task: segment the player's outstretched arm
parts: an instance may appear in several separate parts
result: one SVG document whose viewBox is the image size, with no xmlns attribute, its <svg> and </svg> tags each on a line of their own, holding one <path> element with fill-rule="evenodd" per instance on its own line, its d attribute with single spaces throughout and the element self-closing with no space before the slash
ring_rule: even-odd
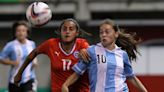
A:
<svg viewBox="0 0 164 92">
<path fill-rule="evenodd" d="M 70 77 L 68 77 L 64 84 L 62 86 L 62 92 L 69 92 L 69 91 L 68 87 L 74 83 L 78 80 L 79 76 L 78 74 L 74 72 Z"/>
<path fill-rule="evenodd" d="M 133 77 L 129 77 L 128 80 L 130 82 L 136 87 L 141 91 L 139 92 L 148 92 L 144 85 L 143 85 L 139 79 L 135 76 Z"/>
<path fill-rule="evenodd" d="M 19 61 L 12 61 L 8 59 L 0 59 L 0 63 L 6 65 L 18 66 L 19 65 Z"/>
<path fill-rule="evenodd" d="M 39 54 L 37 50 L 37 48 L 33 50 L 27 57 L 24 63 L 23 64 L 14 78 L 14 82 L 17 86 L 20 81 L 22 77 L 22 74 L 25 69 L 28 65 L 28 64 L 32 62 L 35 57 Z"/>
</svg>

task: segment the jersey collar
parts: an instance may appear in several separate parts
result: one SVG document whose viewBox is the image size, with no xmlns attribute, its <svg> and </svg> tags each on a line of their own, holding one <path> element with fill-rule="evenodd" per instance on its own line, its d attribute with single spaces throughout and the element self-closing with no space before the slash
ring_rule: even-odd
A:
<svg viewBox="0 0 164 92">
<path fill-rule="evenodd" d="M 26 42 L 24 44 L 20 43 L 16 38 L 15 41 L 16 43 L 21 45 L 25 45 L 29 43 L 28 39 L 26 39 Z"/>
<path fill-rule="evenodd" d="M 115 49 L 111 50 L 108 49 L 103 46 L 101 42 L 99 43 L 97 43 L 97 45 L 105 49 L 110 52 L 115 52 L 116 50 L 120 50 L 121 48 L 122 47 L 118 47 L 115 43 Z"/>
<path fill-rule="evenodd" d="M 62 52 L 67 56 L 72 54 L 74 51 L 76 46 L 76 42 L 74 45 L 70 53 L 66 53 L 63 49 L 60 42 L 59 43 L 59 47 Z"/>
</svg>

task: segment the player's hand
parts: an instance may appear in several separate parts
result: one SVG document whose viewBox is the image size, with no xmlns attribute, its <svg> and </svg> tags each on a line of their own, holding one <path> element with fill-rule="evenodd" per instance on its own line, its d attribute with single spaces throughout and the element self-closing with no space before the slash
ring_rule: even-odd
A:
<svg viewBox="0 0 164 92">
<path fill-rule="evenodd" d="M 81 49 L 79 55 L 79 57 L 83 59 L 84 61 L 84 62 L 88 63 L 90 61 L 90 57 L 86 49 Z"/>
<path fill-rule="evenodd" d="M 69 92 L 69 89 L 68 88 L 64 83 L 62 87 L 62 92 Z"/>
<path fill-rule="evenodd" d="M 13 65 L 16 67 L 19 67 L 19 61 L 15 61 Z"/>
<path fill-rule="evenodd" d="M 12 66 L 16 69 L 20 68 L 19 67 L 20 62 L 18 61 L 11 61 L 13 62 Z"/>
<path fill-rule="evenodd" d="M 18 73 L 14 78 L 14 84 L 18 86 L 19 86 L 19 82 L 21 81 L 22 75 Z"/>
</svg>

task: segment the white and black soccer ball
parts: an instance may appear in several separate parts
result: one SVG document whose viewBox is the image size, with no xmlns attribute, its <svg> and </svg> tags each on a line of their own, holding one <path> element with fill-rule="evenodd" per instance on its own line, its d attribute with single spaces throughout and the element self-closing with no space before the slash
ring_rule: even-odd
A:
<svg viewBox="0 0 164 92">
<path fill-rule="evenodd" d="M 26 12 L 26 17 L 29 22 L 34 26 L 40 26 L 44 25 L 48 23 L 52 16 L 52 12 L 48 5 L 42 2 L 36 2 L 32 3 L 27 9 Z"/>
</svg>

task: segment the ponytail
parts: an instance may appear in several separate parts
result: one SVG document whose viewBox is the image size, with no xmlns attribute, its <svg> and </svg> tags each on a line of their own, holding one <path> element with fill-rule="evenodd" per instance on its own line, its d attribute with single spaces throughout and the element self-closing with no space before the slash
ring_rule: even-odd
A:
<svg viewBox="0 0 164 92">
<path fill-rule="evenodd" d="M 116 41 L 116 44 L 120 47 L 127 52 L 128 55 L 130 60 L 136 60 L 137 56 L 136 54 L 139 53 L 137 49 L 137 46 L 136 46 L 139 41 L 139 38 L 137 41 L 136 33 L 130 33 L 132 34 L 128 33 L 127 33 L 123 31 L 118 31 L 119 35 Z"/>
<path fill-rule="evenodd" d="M 117 33 L 118 31 L 119 35 L 115 43 L 117 43 L 115 44 L 122 48 L 122 50 L 126 51 L 129 57 L 130 61 L 132 60 L 136 60 L 137 56 L 136 54 L 139 53 L 137 49 L 137 45 L 136 47 L 137 43 L 141 40 L 139 39 L 137 39 L 136 33 L 130 33 L 132 34 L 128 33 L 127 33 L 123 30 L 118 27 L 119 26 L 115 24 L 114 21 L 110 20 L 111 19 L 107 19 L 103 21 L 100 26 L 103 24 L 108 24 L 114 27 L 113 28 Z"/>
</svg>

